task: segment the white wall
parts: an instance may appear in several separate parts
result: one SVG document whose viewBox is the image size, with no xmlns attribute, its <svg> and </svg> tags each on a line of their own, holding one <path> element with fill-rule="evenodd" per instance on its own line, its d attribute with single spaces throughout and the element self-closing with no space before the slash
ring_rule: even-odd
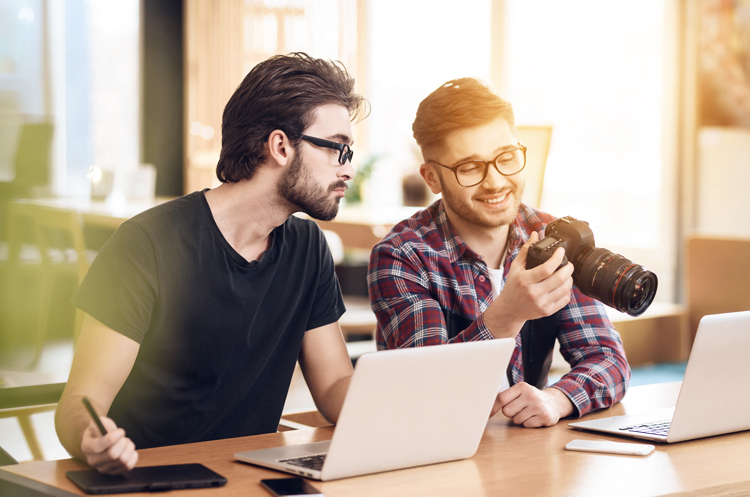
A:
<svg viewBox="0 0 750 497">
<path fill-rule="evenodd" d="M 750 238 L 750 129 L 723 127 L 702 127 L 698 134 L 698 164 L 696 182 L 696 226 L 697 234 L 738 238 Z"/>
</svg>

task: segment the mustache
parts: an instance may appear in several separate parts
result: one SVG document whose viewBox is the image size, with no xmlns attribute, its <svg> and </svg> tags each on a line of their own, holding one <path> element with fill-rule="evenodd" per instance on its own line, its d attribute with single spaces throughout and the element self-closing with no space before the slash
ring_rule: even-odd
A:
<svg viewBox="0 0 750 497">
<path fill-rule="evenodd" d="M 330 185 L 328 189 L 329 192 L 331 192 L 338 189 L 343 189 L 345 192 L 348 187 L 349 187 L 347 183 L 346 182 L 342 180 L 338 180 Z"/>
</svg>

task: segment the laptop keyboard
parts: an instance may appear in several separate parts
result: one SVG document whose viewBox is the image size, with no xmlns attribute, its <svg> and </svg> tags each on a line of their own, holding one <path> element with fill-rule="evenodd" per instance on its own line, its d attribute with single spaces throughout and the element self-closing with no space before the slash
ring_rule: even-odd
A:
<svg viewBox="0 0 750 497">
<path fill-rule="evenodd" d="M 667 436 L 671 424 L 671 420 L 668 420 L 636 425 L 620 428 L 620 430 L 660 436 Z"/>
<path fill-rule="evenodd" d="M 322 469 L 325 460 L 326 454 L 315 454 L 317 455 L 306 456 L 288 459 L 280 460 L 278 462 L 286 463 L 292 465 L 314 470 L 319 471 Z"/>
</svg>

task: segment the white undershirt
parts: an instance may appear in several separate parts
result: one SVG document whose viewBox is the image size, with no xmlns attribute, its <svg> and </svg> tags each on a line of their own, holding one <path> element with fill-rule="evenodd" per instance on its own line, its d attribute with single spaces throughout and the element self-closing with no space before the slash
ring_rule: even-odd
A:
<svg viewBox="0 0 750 497">
<path fill-rule="evenodd" d="M 502 291 L 504 287 L 504 278 L 503 280 L 504 269 L 492 269 L 488 268 L 489 277 L 491 284 L 492 289 L 493 299 L 497 299 L 498 296 Z"/>
</svg>

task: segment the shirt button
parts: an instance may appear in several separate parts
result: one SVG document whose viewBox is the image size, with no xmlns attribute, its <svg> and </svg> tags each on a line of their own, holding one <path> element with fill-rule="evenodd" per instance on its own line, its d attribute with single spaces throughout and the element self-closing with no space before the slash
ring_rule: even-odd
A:
<svg viewBox="0 0 750 497">
<path fill-rule="evenodd" d="M 479 277 L 479 281 L 482 282 L 484 282 L 486 280 L 485 276 L 481 275 Z"/>
</svg>

